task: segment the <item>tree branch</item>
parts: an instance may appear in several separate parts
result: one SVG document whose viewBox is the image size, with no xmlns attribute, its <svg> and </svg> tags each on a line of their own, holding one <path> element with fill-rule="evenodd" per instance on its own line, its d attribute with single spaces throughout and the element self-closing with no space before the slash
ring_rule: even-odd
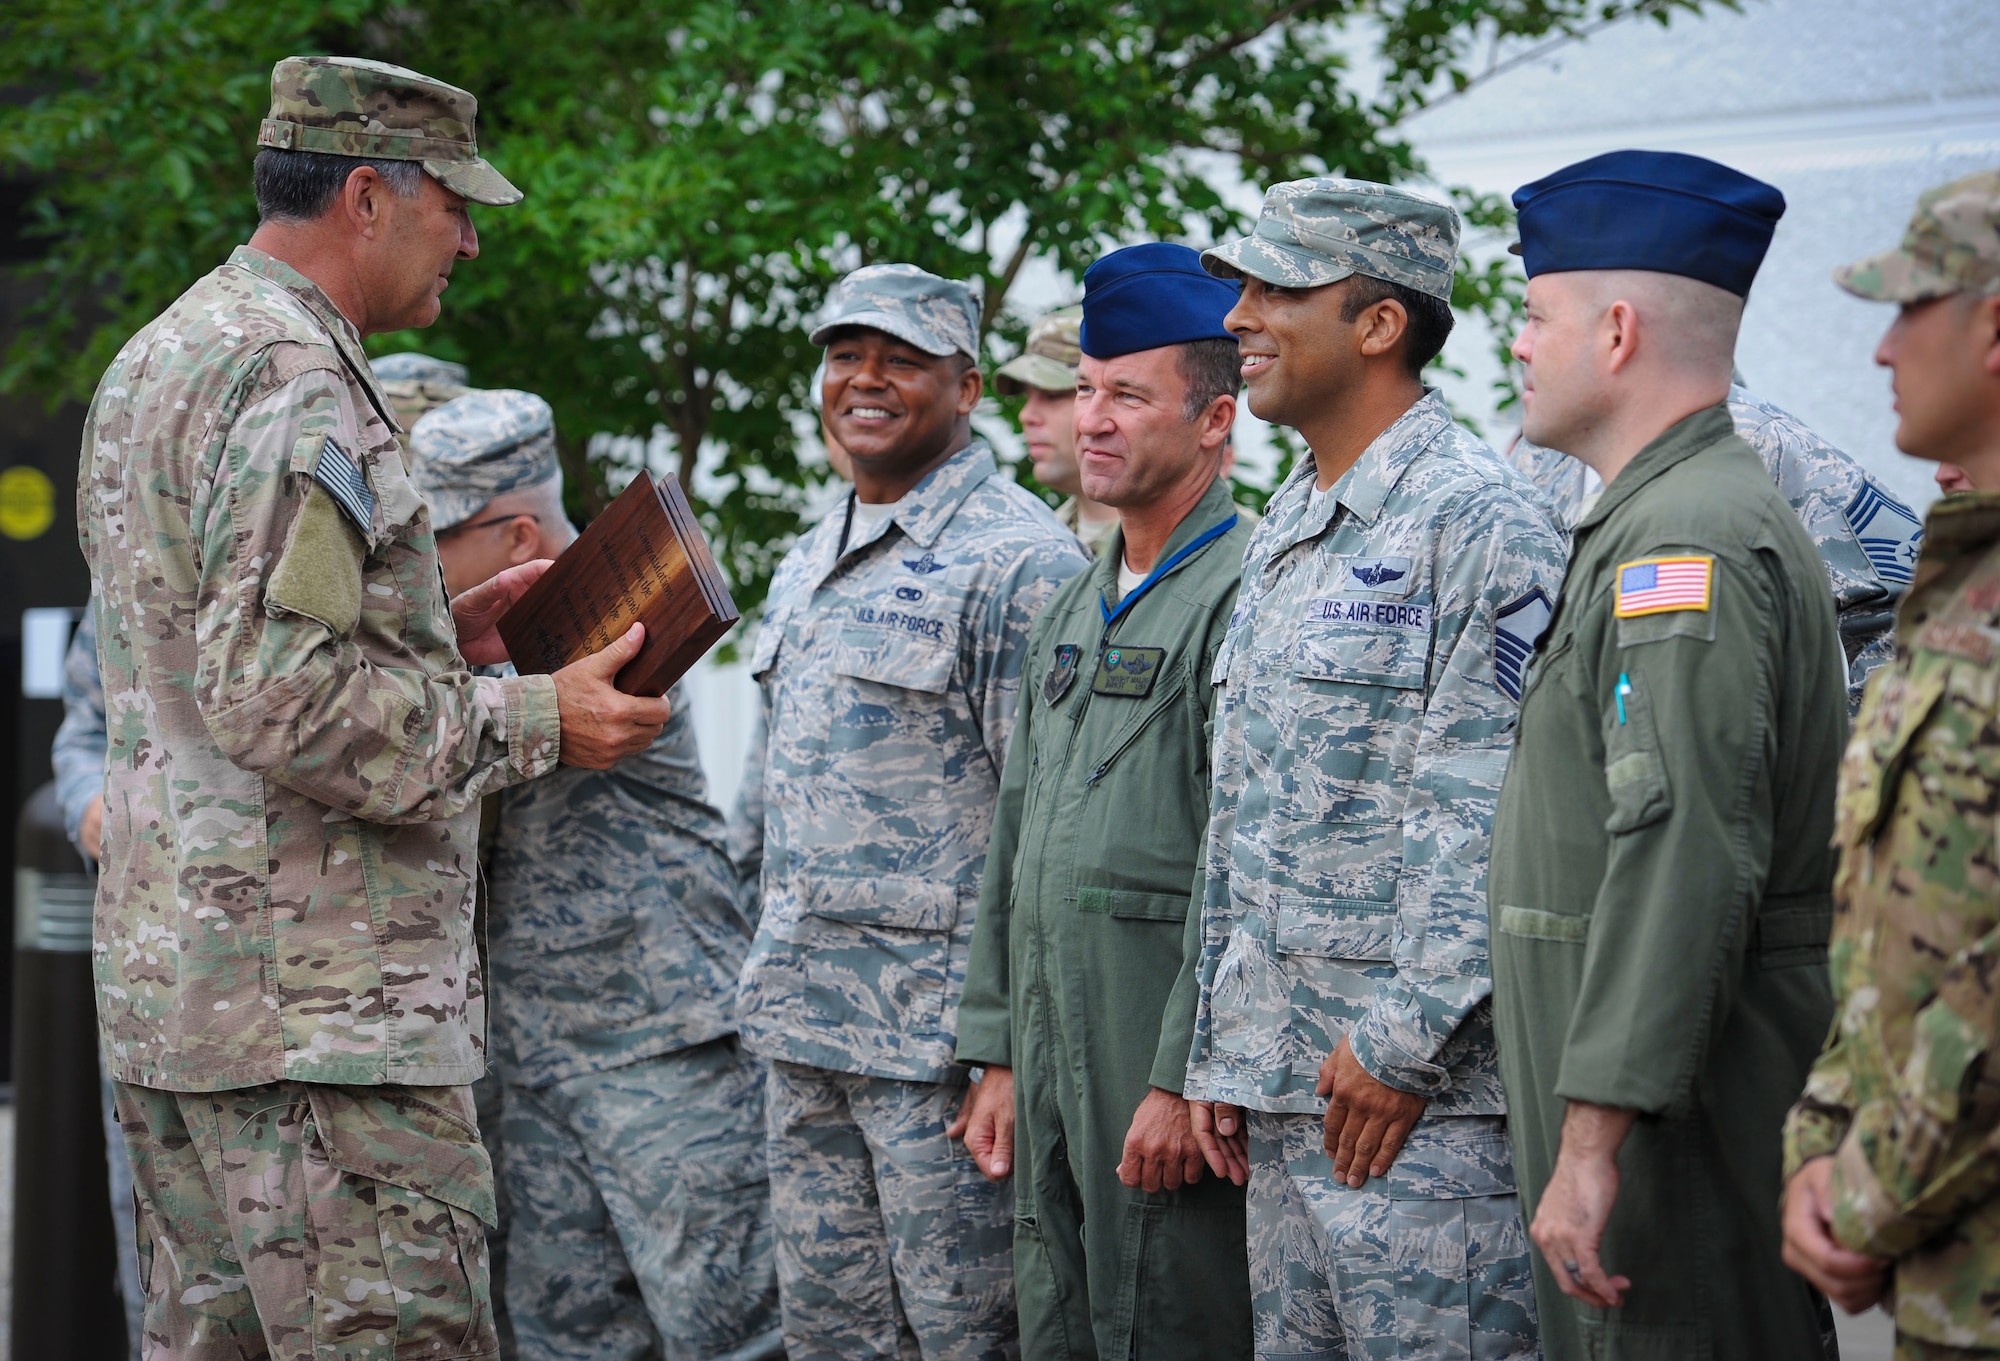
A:
<svg viewBox="0 0 2000 1361">
<path fill-rule="evenodd" d="M 983 302 L 981 339 L 992 330 L 993 321 L 1030 253 L 1033 243 L 1032 222 L 1024 224 L 1022 236 L 998 279 L 988 281 Z"/>
<path fill-rule="evenodd" d="M 1323 0 L 1295 0 L 1282 6 L 1258 22 L 1242 27 L 1227 35 L 1191 58 L 1189 65 L 1234 51 L 1274 28 L 1296 17 Z"/>
</svg>

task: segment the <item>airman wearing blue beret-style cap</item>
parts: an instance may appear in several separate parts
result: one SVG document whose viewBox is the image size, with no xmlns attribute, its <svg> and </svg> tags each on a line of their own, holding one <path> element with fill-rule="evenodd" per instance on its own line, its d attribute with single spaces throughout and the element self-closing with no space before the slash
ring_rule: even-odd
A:
<svg viewBox="0 0 2000 1361">
<path fill-rule="evenodd" d="M 1562 543 L 1530 487 L 1462 426 L 1420 376 L 1448 333 L 1459 218 L 1447 204 L 1397 187 L 1324 176 L 1272 188 L 1251 238 L 1219 244 L 1203 257 L 1207 268 L 1244 282 L 1227 324 L 1238 338 L 1251 411 L 1303 433 L 1310 453 L 1272 500 L 1243 560 L 1241 590 L 1215 665 L 1214 776 L 1199 907 L 1198 1006 L 1184 1093 L 1210 1105 L 1210 1165 L 1248 1171 L 1247 1238 L 1258 1354 L 1353 1358 L 1397 1353 L 1422 1337 L 1424 1352 L 1479 1360 L 1536 1353 L 1528 1242 L 1518 1214 L 1490 1021 L 1484 865 L 1494 800 L 1512 741 L 1525 664 L 1562 584 Z"/>
<path fill-rule="evenodd" d="M 1513 350 L 1525 369 L 1527 437 L 1589 465 L 1605 488 L 1575 524 L 1567 579 L 1535 663 L 1495 820 L 1489 881 L 1493 1010 L 1519 1186 L 1532 1231 L 1543 1356 L 1562 1361 L 1659 1349 L 1729 1361 L 1820 1358 L 1825 1304 L 1779 1258 L 1779 1129 L 1832 1018 L 1826 967 L 1834 778 L 1845 733 L 1847 673 L 1826 572 L 1800 519 L 1738 429 L 1729 401 L 1736 327 L 1784 203 L 1777 189 L 1701 157 L 1622 151 L 1573 165 L 1518 191 L 1529 319 Z"/>
<path fill-rule="evenodd" d="M 1154 242 L 1111 252 L 1086 270 L 1074 408 L 1084 490 L 1120 516 L 1093 569 L 1065 583 L 1034 623 L 1023 670 L 1028 689 L 1001 786 L 960 1011 L 958 1059 L 987 1066 L 966 1137 L 977 1148 L 995 1126 L 1012 1127 L 1017 1292 L 1025 1355 L 1248 1361 L 1251 1339 L 1242 1187 L 1207 1170 L 1192 1140 L 1190 1108 L 1181 1092 L 1194 1013 L 1187 906 L 1208 811 L 1212 661 L 1228 619 L 1250 530 L 1221 474 L 1239 381 L 1236 342 L 1224 324 L 1238 288 L 1203 271 L 1194 250 Z"/>
</svg>

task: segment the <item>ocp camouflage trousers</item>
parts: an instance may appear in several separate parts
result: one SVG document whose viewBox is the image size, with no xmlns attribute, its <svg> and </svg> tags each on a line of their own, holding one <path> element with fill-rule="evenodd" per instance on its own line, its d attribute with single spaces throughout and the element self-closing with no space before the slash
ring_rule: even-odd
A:
<svg viewBox="0 0 2000 1361">
<path fill-rule="evenodd" d="M 767 1123 L 785 1343 L 790 1361 L 1008 1361 L 1020 1356 L 1012 1276 L 1013 1195 L 1010 1186 L 987 1182 L 963 1147 L 944 1135 L 967 1084 L 906 1082 L 774 1061 L 771 1067 Z"/>
<path fill-rule="evenodd" d="M 1249 1111 L 1248 1243 L 1257 1361 L 1372 1361 L 1376 1358 L 1422 1357 L 1429 1361 L 1534 1361 L 1540 1354 L 1527 1238 L 1515 1193 L 1466 1194 L 1511 1181 L 1511 1164 L 1502 1117 L 1461 1117 L 1421 1122 L 1389 1174 L 1352 1188 L 1334 1179 L 1319 1115 L 1253 1112 Z"/>
<path fill-rule="evenodd" d="M 493 1216 L 492 1176 L 467 1087 L 341 1087 L 285 1081 L 211 1094 L 162 1091 L 120 1082 L 115 1084 L 117 1112 L 133 1168 L 140 1275 L 146 1291 L 144 1356 L 153 1361 L 413 1361 L 417 1358 L 489 1358 L 496 1355 L 483 1227 Z"/>
<path fill-rule="evenodd" d="M 507 1304 L 521 1361 L 764 1361 L 781 1356 L 763 1122 L 765 1065 L 729 1038 L 534 1089 L 509 1086 L 505 1093 L 503 1177 L 511 1210 Z"/>
</svg>

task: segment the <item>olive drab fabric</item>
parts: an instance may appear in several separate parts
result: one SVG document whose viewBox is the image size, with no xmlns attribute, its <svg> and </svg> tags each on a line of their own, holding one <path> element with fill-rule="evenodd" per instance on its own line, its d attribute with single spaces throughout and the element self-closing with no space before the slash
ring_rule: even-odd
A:
<svg viewBox="0 0 2000 1361">
<path fill-rule="evenodd" d="M 1761 457 L 1774 484 L 1798 514 L 1818 552 L 1832 587 L 1847 665 L 1850 713 L 1858 709 L 1867 679 L 1894 655 L 1895 606 L 1908 588 L 1922 541 L 1922 524 L 1916 512 L 1888 492 L 1861 465 L 1783 409 L 1736 384 L 1726 402 L 1736 432 Z M 1508 459 L 1543 491 L 1561 528 L 1573 528 L 1603 484 L 1584 463 L 1520 438 L 1509 451 Z"/>
<path fill-rule="evenodd" d="M 1779 1261 L 1779 1128 L 1832 1013 L 1826 975 L 1834 772 L 1845 729 L 1845 668 L 1825 571 L 1801 522 L 1720 404 L 1683 419 L 1637 454 L 1577 525 L 1562 598 L 1535 658 L 1494 830 L 1489 884 L 1495 1024 L 1525 1218 L 1529 1221 L 1551 1175 L 1568 1100 L 1641 1112 L 1618 1157 L 1622 1178 L 1603 1244 L 1605 1269 L 1633 1280 L 1622 1309 L 1596 1310 L 1562 1295 L 1539 1252 L 1534 1259 L 1544 1355 L 1554 1361 L 1607 1354 L 1803 1361 L 1821 1356 L 1821 1323 L 1811 1291 Z"/>
<path fill-rule="evenodd" d="M 100 1018 L 111 1076 L 150 1086 L 198 1092 L 279 1081 L 434 1085 L 471 1082 L 484 1071 L 485 998 L 472 927 L 479 797 L 554 768 L 560 741 L 553 680 L 475 678 L 461 660 L 427 517 L 354 329 L 311 281 L 264 253 L 243 246 L 118 351 L 90 407 L 78 493 L 81 536 L 98 594 L 108 734 L 105 861 L 94 938 Z"/>
<path fill-rule="evenodd" d="M 1845 1248 L 1894 1259 L 1892 1308 L 1899 1337 L 1945 1347 L 2000 1349 L 2000 1313 L 1992 1294 L 2000 1262 L 2000 1169 L 1990 1150 L 1997 1126 L 1992 1070 L 2000 1013 L 1991 961 L 2000 939 L 2000 872 L 1996 872 L 1994 802 L 2000 783 L 2000 494 L 1972 491 L 1934 505 L 1915 583 L 1898 616 L 1897 657 L 1872 686 L 1843 759 L 1835 837 L 1840 856 L 1830 964 L 1839 1014 L 1786 1127 L 1786 1174 L 1814 1156 L 1832 1154 L 1833 1233 Z"/>
<path fill-rule="evenodd" d="M 1248 1358 L 1251 1340 L 1242 1189 L 1211 1174 L 1177 1191 L 1127 1189 L 1117 1175 L 1131 1118 L 1151 1088 L 1180 1092 L 1194 1021 L 1200 914 L 1191 907 L 1209 804 L 1209 757 L 1215 688 L 1208 682 L 1235 597 L 1243 550 L 1251 535 L 1218 480 L 1167 539 L 1154 570 L 1192 549 L 1127 608 L 1117 590 L 1124 538 L 1115 532 L 1092 569 L 1063 585 L 1030 632 L 1019 713 L 1000 794 L 959 1020 L 959 1061 L 1012 1067 L 1016 1085 L 1014 1246 L 1024 1351 L 1032 1357 Z M 1121 611 L 1107 627 L 1104 607 Z"/>
<path fill-rule="evenodd" d="M 752 661 L 764 712 L 761 918 L 739 989 L 739 1021 L 748 1047 L 769 1057 L 848 1072 L 929 1083 L 953 1077 L 957 1009 L 1002 765 L 1018 706 L 1028 627 L 1059 585 L 1087 563 L 1075 540 L 1031 494 L 1000 477 L 988 446 L 976 439 L 913 488 L 878 532 L 840 547 L 845 518 L 838 510 L 798 541 L 775 576 Z"/>
</svg>

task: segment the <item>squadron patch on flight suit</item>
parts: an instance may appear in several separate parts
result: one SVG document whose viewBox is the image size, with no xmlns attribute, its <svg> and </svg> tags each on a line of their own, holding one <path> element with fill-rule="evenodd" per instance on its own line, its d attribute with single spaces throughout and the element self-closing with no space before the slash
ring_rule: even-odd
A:
<svg viewBox="0 0 2000 1361">
<path fill-rule="evenodd" d="M 1044 680 L 1042 689 L 1046 704 L 1053 706 L 1066 694 L 1076 678 L 1081 649 L 1077 644 L 1062 644 L 1056 648 L 1054 661 Z"/>
<path fill-rule="evenodd" d="M 1110 696 L 1144 698 L 1149 694 L 1166 655 L 1165 648 L 1122 646 L 1108 648 L 1101 656 L 1092 687 L 1092 693 Z"/>
</svg>

